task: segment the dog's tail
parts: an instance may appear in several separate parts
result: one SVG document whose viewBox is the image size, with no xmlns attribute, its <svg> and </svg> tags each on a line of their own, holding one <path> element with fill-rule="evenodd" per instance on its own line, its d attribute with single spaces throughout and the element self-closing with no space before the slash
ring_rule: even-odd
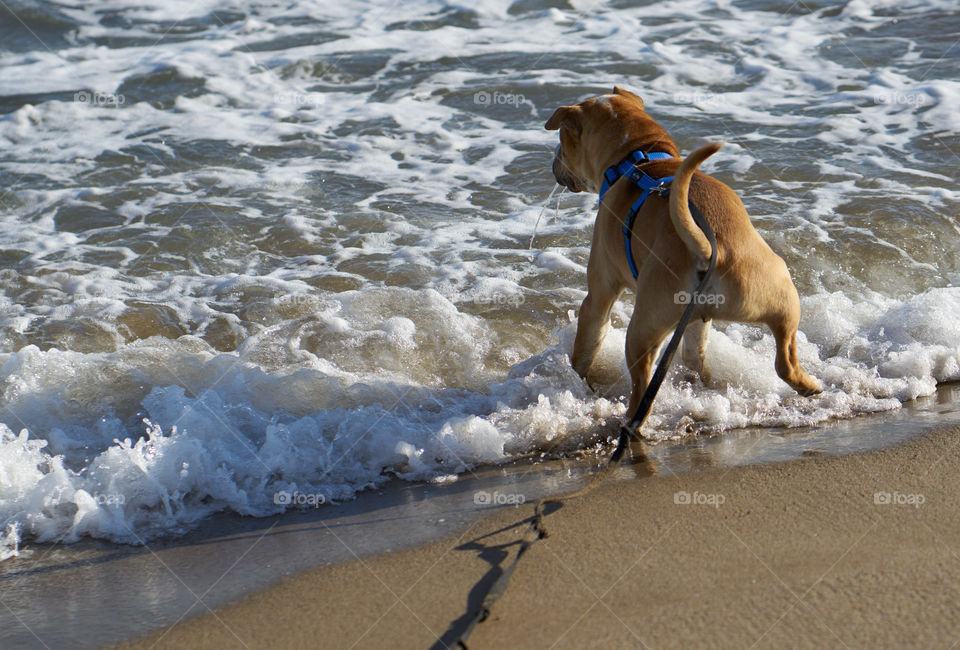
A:
<svg viewBox="0 0 960 650">
<path fill-rule="evenodd" d="M 723 143 L 711 143 L 702 146 L 695 150 L 687 157 L 683 161 L 677 170 L 671 183 L 669 198 L 669 210 L 672 221 L 677 232 L 687 247 L 694 256 L 704 261 L 709 260 L 711 255 L 711 246 L 705 234 L 695 223 L 688 206 L 688 192 L 691 179 L 698 166 L 705 160 L 722 148 Z"/>
</svg>

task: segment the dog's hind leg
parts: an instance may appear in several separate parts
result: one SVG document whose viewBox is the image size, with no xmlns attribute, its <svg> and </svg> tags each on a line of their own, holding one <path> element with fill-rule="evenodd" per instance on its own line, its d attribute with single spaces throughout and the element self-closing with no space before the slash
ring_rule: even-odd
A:
<svg viewBox="0 0 960 650">
<path fill-rule="evenodd" d="M 777 302 L 778 308 L 772 318 L 766 320 L 776 339 L 776 368 L 778 375 L 801 395 L 810 396 L 823 391 L 819 381 L 804 371 L 799 362 L 797 352 L 796 335 L 798 327 L 800 311 L 799 298 L 791 281 L 788 291 L 784 291 L 782 299 Z"/>
<path fill-rule="evenodd" d="M 703 382 L 708 383 L 710 378 L 705 363 L 705 356 L 711 325 L 711 319 L 703 320 L 695 317 L 688 325 L 683 337 L 681 352 L 682 359 L 684 364 L 699 375 Z"/>
<path fill-rule="evenodd" d="M 636 309 L 631 323 L 626 343 L 626 359 L 632 382 L 632 388 L 628 411 L 628 417 L 634 413 L 652 377 L 658 352 L 664 340 L 673 328 L 674 324 L 669 323 L 664 324 L 638 318 Z"/>
<path fill-rule="evenodd" d="M 674 329 L 681 316 L 684 307 L 676 301 L 674 291 L 676 287 L 664 282 L 659 259 L 649 260 L 640 268 L 636 289 L 636 302 L 627 334 L 625 350 L 626 359 L 632 382 L 632 390 L 628 412 L 631 416 L 636 409 L 651 379 L 659 350 L 664 340 Z"/>
<path fill-rule="evenodd" d="M 822 392 L 822 387 L 819 381 L 805 372 L 798 362 L 796 340 L 796 327 L 783 323 L 778 323 L 772 327 L 776 342 L 776 368 L 778 375 L 801 395 L 809 396 Z"/>
</svg>

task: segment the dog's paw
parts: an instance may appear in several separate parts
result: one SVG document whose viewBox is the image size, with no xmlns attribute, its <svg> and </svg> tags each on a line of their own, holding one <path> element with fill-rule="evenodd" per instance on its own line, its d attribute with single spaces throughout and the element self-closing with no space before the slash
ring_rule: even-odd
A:
<svg viewBox="0 0 960 650">
<path fill-rule="evenodd" d="M 704 370 L 699 372 L 687 366 L 680 366 L 678 373 L 678 377 L 680 381 L 696 385 L 701 385 L 705 386 L 709 385 L 711 379 L 709 373 Z"/>
<path fill-rule="evenodd" d="M 795 386 L 795 390 L 803 397 L 811 397 L 819 394 L 823 392 L 823 386 L 818 380 L 807 375 L 801 385 Z"/>
</svg>

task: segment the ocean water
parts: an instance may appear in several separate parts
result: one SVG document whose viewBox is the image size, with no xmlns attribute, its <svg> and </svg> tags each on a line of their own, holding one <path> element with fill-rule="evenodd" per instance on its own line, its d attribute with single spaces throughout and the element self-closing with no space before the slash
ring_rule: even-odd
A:
<svg viewBox="0 0 960 650">
<path fill-rule="evenodd" d="M 797 427 L 893 409 L 960 377 L 960 192 L 955 185 L 960 153 L 960 11 L 952 0 L 801 2 L 680 0 L 676 2 L 304 2 L 8 2 L 0 11 L 0 558 L 15 556 L 33 541 L 70 542 L 89 537 L 134 544 L 185 532 L 217 511 L 258 516 L 343 501 L 390 478 L 449 482 L 479 466 L 603 449 L 625 413 L 623 340 L 634 297 L 623 297 L 597 364 L 600 387 L 592 391 L 568 366 L 577 309 L 582 298 L 596 196 L 552 192 L 551 160 L 557 136 L 542 129 L 553 108 L 623 85 L 639 94 L 685 152 L 706 141 L 724 140 L 727 146 L 703 168 L 738 191 L 762 235 L 788 263 L 802 298 L 800 361 L 827 386 L 815 399 L 798 398 L 774 373 L 772 336 L 763 327 L 717 323 L 706 355 L 714 377 L 707 385 L 675 364 L 642 434 L 653 442 L 746 428 Z"/>
</svg>

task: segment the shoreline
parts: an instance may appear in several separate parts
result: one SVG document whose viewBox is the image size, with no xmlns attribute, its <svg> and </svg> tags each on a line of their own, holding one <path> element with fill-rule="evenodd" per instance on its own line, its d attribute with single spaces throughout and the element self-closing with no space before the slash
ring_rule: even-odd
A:
<svg viewBox="0 0 960 650">
<path fill-rule="evenodd" d="M 7 608 L 0 607 L 0 644 L 38 648 L 65 645 L 94 648 L 125 641 L 162 630 L 191 617 L 217 610 L 247 596 L 319 567 L 452 539 L 495 511 L 494 505 L 521 494 L 528 506 L 542 496 L 572 493 L 585 483 L 606 457 L 589 454 L 583 457 L 479 467 L 451 482 L 421 483 L 396 480 L 339 505 L 298 510 L 267 518 L 250 518 L 228 513 L 215 514 L 184 535 L 160 539 L 135 547 L 88 539 L 66 545 L 55 543 L 26 546 L 24 556 L 0 564 L 0 586 Z M 805 428 L 787 429 L 763 428 L 724 432 L 719 435 L 651 444 L 645 448 L 653 462 L 650 466 L 619 466 L 610 479 L 630 482 L 654 468 L 661 474 L 684 474 L 708 469 L 779 462 L 791 459 L 853 453 L 896 445 L 939 427 L 960 424 L 960 384 L 939 386 L 936 394 L 904 405 L 902 409 Z M 485 491 L 491 498 L 482 506 L 477 496 Z M 48 611 L 61 612 L 55 617 L 45 616 Z"/>
<path fill-rule="evenodd" d="M 550 536 L 529 549 L 489 619 L 476 627 L 470 647 L 717 647 L 816 647 L 951 646 L 960 634 L 960 428 L 951 425 L 892 447 L 840 456 L 816 456 L 774 464 L 711 467 L 680 474 L 657 474 L 656 462 L 622 463 L 643 479 L 609 481 L 546 517 Z M 459 534 L 415 548 L 306 571 L 228 605 L 117 647 L 445 647 L 453 640 L 482 596 L 477 585 L 487 585 L 510 563 L 532 505 L 495 510 Z"/>
</svg>

